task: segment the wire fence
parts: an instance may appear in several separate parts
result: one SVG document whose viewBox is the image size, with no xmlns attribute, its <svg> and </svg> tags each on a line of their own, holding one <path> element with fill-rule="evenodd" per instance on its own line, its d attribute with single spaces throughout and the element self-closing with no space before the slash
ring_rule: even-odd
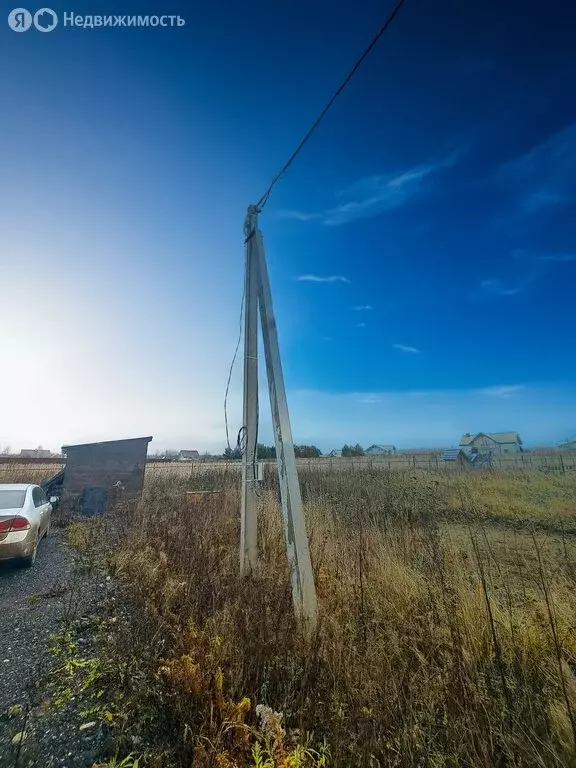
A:
<svg viewBox="0 0 576 768">
<path fill-rule="evenodd" d="M 456 461 L 444 461 L 438 454 L 402 454 L 389 456 L 348 458 L 330 457 L 296 460 L 297 468 L 310 471 L 351 472 L 387 470 L 478 471 L 473 465 Z M 547 454 L 526 452 L 493 456 L 491 470 L 533 470 L 567 472 L 576 470 L 576 451 L 566 452 L 552 451 Z M 146 475 L 182 477 L 198 476 L 213 473 L 235 476 L 241 473 L 242 461 L 213 460 L 161 462 L 149 460 L 146 466 Z M 65 466 L 65 460 L 17 460 L 11 457 L 9 461 L 0 461 L 0 483 L 28 482 L 39 483 L 50 478 Z M 275 466 L 275 460 L 265 460 L 264 465 Z"/>
<path fill-rule="evenodd" d="M 377 457 L 296 459 L 297 468 L 311 471 L 354 472 L 369 470 L 419 470 L 476 471 L 475 465 L 453 461 L 443 461 L 440 455 L 428 454 L 405 454 L 401 455 Z M 525 453 L 496 455 L 492 457 L 492 469 L 508 469 L 521 470 L 540 469 L 552 471 L 576 471 L 576 451 L 571 452 L 551 452 L 547 455 Z M 150 461 L 147 465 L 147 471 L 172 473 L 199 474 L 216 471 L 228 473 L 241 471 L 242 461 L 212 461 L 207 460 L 196 462 L 157 463 Z M 265 460 L 264 465 L 275 465 L 275 460 Z"/>
</svg>

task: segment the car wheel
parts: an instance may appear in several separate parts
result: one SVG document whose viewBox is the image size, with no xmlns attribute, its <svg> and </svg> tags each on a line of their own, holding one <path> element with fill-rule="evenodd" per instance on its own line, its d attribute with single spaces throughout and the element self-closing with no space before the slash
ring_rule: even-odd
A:
<svg viewBox="0 0 576 768">
<path fill-rule="evenodd" d="M 37 550 L 37 542 L 33 551 L 30 555 L 26 557 L 21 560 L 23 567 L 27 568 L 31 568 L 34 564 L 36 560 Z"/>
</svg>

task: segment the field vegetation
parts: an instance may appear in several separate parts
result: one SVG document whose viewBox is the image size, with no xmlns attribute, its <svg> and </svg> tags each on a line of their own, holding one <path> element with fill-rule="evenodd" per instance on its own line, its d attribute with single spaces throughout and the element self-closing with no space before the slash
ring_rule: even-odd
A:
<svg viewBox="0 0 576 768">
<path fill-rule="evenodd" d="M 238 574 L 238 479 L 230 473 L 174 478 L 148 476 L 142 502 L 135 508 L 119 508 L 104 520 L 72 524 L 71 541 L 84 554 L 98 551 L 122 593 L 114 617 L 102 621 L 97 684 L 100 703 L 117 738 L 119 761 L 131 755 L 140 765 L 230 768 L 308 766 L 576 766 L 576 598 L 575 591 L 576 475 L 567 473 L 445 473 L 368 471 L 355 473 L 303 472 L 301 479 L 320 609 L 320 627 L 313 639 L 304 637 L 293 616 L 276 485 L 271 472 L 262 491 L 259 527 L 260 564 L 257 572 L 242 580 Z M 184 498 L 186 490 L 224 489 L 232 491 L 189 509 Z"/>
<path fill-rule="evenodd" d="M 77 658 L 78 648 L 65 630 L 57 645 L 67 673 L 65 690 L 89 699 L 86 711 L 110 732 L 115 755 L 101 765 L 237 768 L 427 766 L 576 766 L 576 473 L 557 471 L 388 471 L 367 466 L 363 471 L 301 470 L 301 481 L 321 620 L 315 637 L 305 638 L 293 615 L 275 476 L 269 468 L 260 499 L 258 571 L 245 579 L 239 577 L 239 477 L 236 471 L 148 472 L 141 503 L 120 505 L 98 521 L 75 520 L 67 527 L 82 573 L 105 570 L 118 590 L 94 623 L 96 658 Z M 191 507 L 186 500 L 186 491 L 225 490 Z M 39 481 L 19 468 L 18 481 Z"/>
</svg>

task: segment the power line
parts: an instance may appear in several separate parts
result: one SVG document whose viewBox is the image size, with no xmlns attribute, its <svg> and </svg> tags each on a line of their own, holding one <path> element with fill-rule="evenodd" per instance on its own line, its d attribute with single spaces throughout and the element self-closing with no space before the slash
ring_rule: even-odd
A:
<svg viewBox="0 0 576 768">
<path fill-rule="evenodd" d="M 243 326 L 242 325 L 244 307 L 246 292 L 246 287 L 244 284 L 244 288 L 241 301 L 239 325 L 239 334 L 234 354 L 231 362 L 226 389 L 224 401 L 224 411 L 226 435 L 227 446 L 230 450 L 231 448 L 229 437 L 229 432 L 227 406 L 228 397 L 232 374 L 235 363 L 241 342 Z M 240 437 L 237 438 L 237 445 L 240 441 Z"/>
<path fill-rule="evenodd" d="M 267 202 L 273 188 L 288 169 L 314 132 L 341 93 L 348 84 L 364 61 L 394 20 L 406 0 L 398 0 L 390 15 L 355 64 L 345 79 L 340 85 L 310 128 L 280 171 L 273 179 L 266 191 L 257 204 L 257 208 L 261 211 Z M 240 313 L 240 326 L 238 340 L 230 368 L 224 401 L 224 410 L 227 446 L 230 448 L 227 408 L 227 402 L 232 374 L 242 337 L 242 322 L 245 298 L 245 285 L 242 297 Z M 239 432 L 236 446 L 239 447 L 241 442 L 241 434 L 245 427 L 244 425 Z M 254 235 L 253 231 L 246 236 L 245 243 Z"/>
<path fill-rule="evenodd" d="M 348 84 L 366 58 L 394 20 L 406 0 L 399 0 L 384 24 L 356 62 L 348 75 L 335 92 L 316 120 L 302 139 L 279 173 L 275 176 L 264 194 L 257 203 L 258 210 L 262 210 L 266 203 L 274 186 L 288 169 L 332 106 L 340 94 Z"/>
</svg>

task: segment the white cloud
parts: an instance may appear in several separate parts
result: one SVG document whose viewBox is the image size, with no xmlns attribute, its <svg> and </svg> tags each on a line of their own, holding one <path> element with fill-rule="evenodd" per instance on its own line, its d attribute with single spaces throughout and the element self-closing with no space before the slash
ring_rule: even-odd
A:
<svg viewBox="0 0 576 768">
<path fill-rule="evenodd" d="M 358 323 L 357 322 L 357 327 L 361 328 L 365 328 L 366 327 L 366 323 L 362 322 Z"/>
<path fill-rule="evenodd" d="M 353 307 L 354 311 L 359 311 L 357 312 L 365 311 L 369 311 L 373 309 L 374 308 L 370 305 L 360 305 Z"/>
<path fill-rule="evenodd" d="M 516 394 L 524 389 L 524 385 L 500 385 L 478 390 L 478 393 L 484 395 L 502 398 L 509 398 Z"/>
<path fill-rule="evenodd" d="M 482 293 L 487 296 L 513 296 L 522 292 L 524 286 L 520 285 L 513 287 L 505 287 L 499 279 L 486 279 L 481 282 L 480 287 Z"/>
<path fill-rule="evenodd" d="M 359 219 L 370 218 L 387 210 L 391 210 L 405 205 L 424 191 L 429 178 L 442 169 L 454 165 L 457 156 L 452 156 L 440 162 L 420 165 L 397 174 L 389 174 L 375 175 L 361 179 L 339 194 L 343 196 L 350 198 L 348 201 L 326 211 L 323 216 L 323 223 L 331 226 L 344 224 Z"/>
<path fill-rule="evenodd" d="M 363 404 L 379 404 L 384 402 L 384 398 L 380 395 L 373 393 L 367 393 L 358 398 L 357 402 Z"/>
<path fill-rule="evenodd" d="M 322 218 L 322 214 L 305 212 L 295 209 L 280 209 L 275 212 L 275 215 L 279 218 L 288 219 L 292 219 L 305 222 Z"/>
<path fill-rule="evenodd" d="M 557 264 L 568 263 L 576 261 L 576 254 L 568 253 L 550 253 L 538 254 L 519 249 L 512 252 L 511 257 L 517 262 L 521 262 L 524 266 L 525 273 L 517 277 L 512 284 L 505 284 L 498 278 L 485 279 L 480 283 L 479 290 L 475 298 L 488 298 L 511 297 L 516 296 L 528 290 L 532 287 L 551 269 Z"/>
<path fill-rule="evenodd" d="M 541 255 L 536 257 L 539 261 L 555 262 L 564 263 L 576 261 L 576 254 L 549 254 L 545 255 Z"/>
<path fill-rule="evenodd" d="M 551 189 L 541 188 L 525 195 L 523 199 L 523 205 L 527 213 L 533 212 L 547 208 L 552 208 L 567 203 L 570 199 L 565 197 L 564 195 Z"/>
<path fill-rule="evenodd" d="M 412 346 L 408 346 L 403 344 L 393 344 L 392 346 L 393 348 L 401 351 L 406 353 L 419 354 L 420 350 Z"/>
<path fill-rule="evenodd" d="M 304 274 L 306 275 L 301 275 L 296 278 L 297 281 L 309 282 L 326 283 L 335 283 L 337 282 L 350 283 L 349 279 L 343 276 L 338 275 L 326 276 L 320 276 L 312 274 Z"/>
<path fill-rule="evenodd" d="M 428 181 L 440 171 L 454 165 L 463 153 L 457 152 L 441 160 L 423 164 L 395 173 L 378 174 L 362 178 L 337 194 L 341 197 L 347 198 L 347 201 L 321 212 L 309 212 L 291 209 L 282 210 L 276 213 L 283 218 L 290 218 L 301 221 L 318 220 L 329 226 L 342 225 L 359 219 L 375 217 L 384 211 L 401 207 L 425 191 Z"/>
<path fill-rule="evenodd" d="M 530 213 L 576 202 L 576 121 L 545 140 L 521 156 L 503 165 L 497 175 L 500 181 L 517 189 L 520 208 L 526 213 Z"/>
</svg>

